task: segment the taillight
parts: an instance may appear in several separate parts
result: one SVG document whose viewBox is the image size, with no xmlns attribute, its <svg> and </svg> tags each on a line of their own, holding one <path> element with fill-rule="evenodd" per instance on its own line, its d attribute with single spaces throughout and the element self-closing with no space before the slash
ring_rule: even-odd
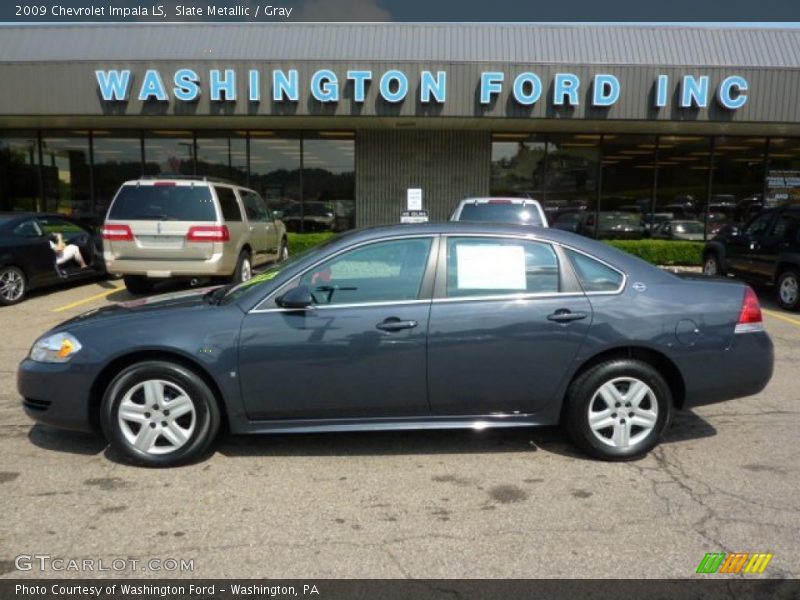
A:
<svg viewBox="0 0 800 600">
<path fill-rule="evenodd" d="M 735 328 L 735 333 L 742 333 L 763 331 L 762 313 L 759 301 L 757 296 L 751 287 L 746 286 L 745 292 L 739 319 Z"/>
<path fill-rule="evenodd" d="M 177 185 L 176 182 L 172 181 L 156 181 L 152 184 L 155 186 L 162 187 L 173 187 Z"/>
<path fill-rule="evenodd" d="M 192 242 L 226 242 L 230 240 L 230 233 L 227 226 L 192 226 L 187 233 L 187 241 Z"/>
<path fill-rule="evenodd" d="M 124 225 L 105 224 L 102 231 L 102 235 L 103 239 L 111 241 L 133 241 L 134 237 L 131 229 L 128 225 Z"/>
<path fill-rule="evenodd" d="M 510 204 L 514 203 L 510 200 L 506 199 L 490 199 L 487 204 Z"/>
</svg>

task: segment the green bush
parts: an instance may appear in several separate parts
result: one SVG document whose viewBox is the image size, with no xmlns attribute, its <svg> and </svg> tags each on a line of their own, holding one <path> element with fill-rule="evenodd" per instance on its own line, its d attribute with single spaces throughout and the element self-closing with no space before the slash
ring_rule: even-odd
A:
<svg viewBox="0 0 800 600">
<path fill-rule="evenodd" d="M 289 250 L 292 255 L 297 254 L 322 243 L 334 236 L 335 234 L 330 232 L 316 233 L 296 233 L 288 232 L 288 238 Z"/>
<path fill-rule="evenodd" d="M 659 240 L 643 239 L 645 240 L 607 240 L 606 243 L 621 250 L 629 253 L 655 265 L 665 265 L 698 266 L 702 264 L 702 254 L 704 246 L 704 242 Z"/>
</svg>

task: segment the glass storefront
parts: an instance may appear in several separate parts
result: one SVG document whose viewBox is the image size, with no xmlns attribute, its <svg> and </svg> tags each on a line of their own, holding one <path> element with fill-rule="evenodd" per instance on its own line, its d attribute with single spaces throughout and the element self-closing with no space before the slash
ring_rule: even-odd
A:
<svg viewBox="0 0 800 600">
<path fill-rule="evenodd" d="M 759 137 L 603 134 L 537 135 L 501 133 L 493 135 L 490 191 L 492 195 L 530 197 L 541 201 L 552 226 L 599 238 L 636 238 L 656 235 L 660 224 L 668 220 L 695 221 L 685 226 L 709 238 L 727 224 L 744 222 L 764 207 L 789 202 L 800 202 L 800 139 Z"/>
<path fill-rule="evenodd" d="M 0 135 L 0 211 L 44 211 L 44 206 L 42 200 L 39 164 L 40 160 L 38 138 L 35 132 L 14 132 Z"/>
<path fill-rule="evenodd" d="M 42 170 L 44 201 L 46 211 L 65 214 L 84 219 L 91 216 L 93 212 L 91 190 L 90 161 L 90 144 L 88 131 L 72 131 L 68 132 L 45 132 L 41 140 Z"/>
</svg>

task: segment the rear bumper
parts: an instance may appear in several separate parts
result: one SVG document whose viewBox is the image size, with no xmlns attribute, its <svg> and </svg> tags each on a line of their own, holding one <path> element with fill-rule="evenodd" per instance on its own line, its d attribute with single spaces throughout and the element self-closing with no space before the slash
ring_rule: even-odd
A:
<svg viewBox="0 0 800 600">
<path fill-rule="evenodd" d="M 17 386 L 19 394 L 23 397 L 23 409 L 30 418 L 37 422 L 58 428 L 92 432 L 93 428 L 90 410 L 91 374 L 71 364 L 62 364 L 40 363 L 25 358 L 19 366 L 17 376 Z"/>
<path fill-rule="evenodd" d="M 685 408 L 715 403 L 760 393 L 768 384 L 772 376 L 774 365 L 774 354 L 773 345 L 766 332 L 735 334 L 732 342 L 726 350 L 706 354 L 701 357 L 688 354 L 677 364 L 684 376 L 686 388 Z"/>
<path fill-rule="evenodd" d="M 106 252 L 105 263 L 107 272 L 122 275 L 138 275 L 156 279 L 187 276 L 229 276 L 235 271 L 237 256 L 222 253 L 216 254 L 206 260 L 165 260 L 115 259 Z"/>
</svg>

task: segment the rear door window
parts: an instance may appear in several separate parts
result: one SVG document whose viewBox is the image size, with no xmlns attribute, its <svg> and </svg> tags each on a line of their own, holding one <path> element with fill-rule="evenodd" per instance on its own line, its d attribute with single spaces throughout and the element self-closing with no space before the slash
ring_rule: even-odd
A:
<svg viewBox="0 0 800 600">
<path fill-rule="evenodd" d="M 242 222 L 242 214 L 235 194 L 232 188 L 226 187 L 214 187 L 220 204 L 223 220 L 227 222 Z"/>
<path fill-rule="evenodd" d="M 570 249 L 566 249 L 567 254 L 572 263 L 577 276 L 582 287 L 585 292 L 611 292 L 618 291 L 622 285 L 624 277 L 621 273 L 599 261 L 588 256 Z"/>
<path fill-rule="evenodd" d="M 120 191 L 109 212 L 108 219 L 113 220 L 161 220 L 214 222 L 218 219 L 210 188 L 206 185 L 194 186 L 163 185 L 125 185 Z"/>
<path fill-rule="evenodd" d="M 249 221 L 268 221 L 268 211 L 265 203 L 257 194 L 250 192 L 242 192 L 242 199 L 247 217 Z"/>
<path fill-rule="evenodd" d="M 463 238 L 452 237 L 447 240 L 447 297 L 486 296 L 535 293 L 558 293 L 560 289 L 559 265 L 555 252 L 549 244 L 517 239 L 467 237 Z"/>
</svg>

